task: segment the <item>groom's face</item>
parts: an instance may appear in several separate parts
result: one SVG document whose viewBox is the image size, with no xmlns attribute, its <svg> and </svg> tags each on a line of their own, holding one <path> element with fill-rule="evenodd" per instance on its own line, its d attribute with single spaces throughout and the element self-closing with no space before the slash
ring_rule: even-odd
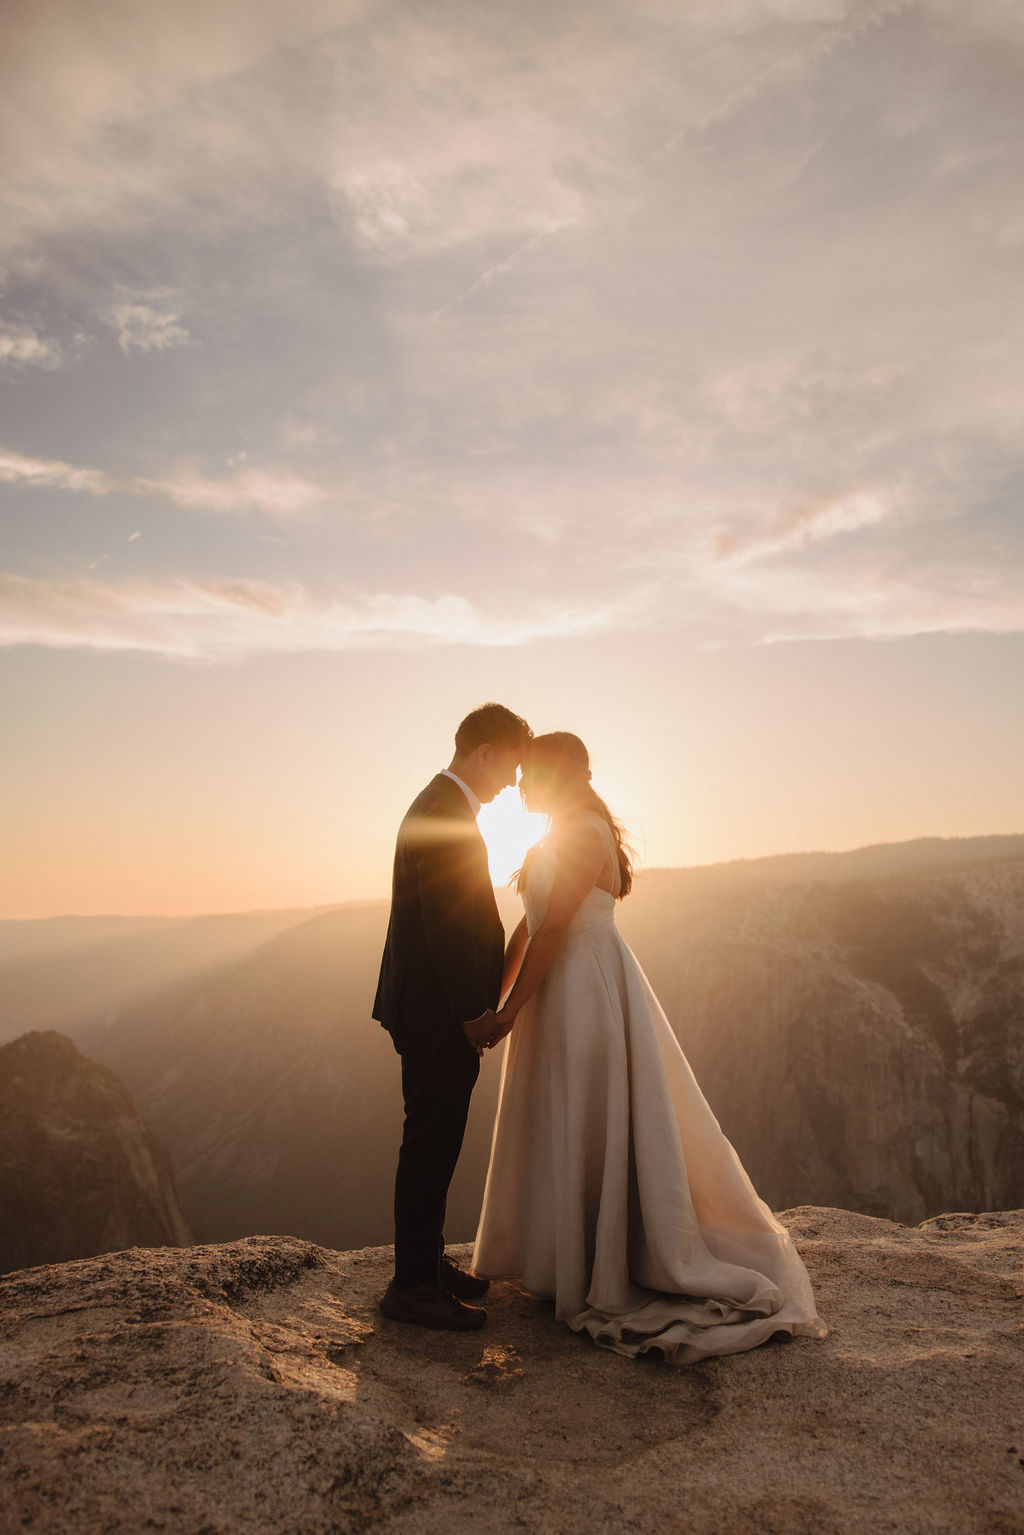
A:
<svg viewBox="0 0 1024 1535">
<path fill-rule="evenodd" d="M 477 794 L 483 803 L 490 803 L 504 788 L 515 786 L 520 753 L 518 748 L 497 748 L 489 746 L 481 749 L 481 765 L 485 770 L 485 783 L 482 791 Z"/>
</svg>

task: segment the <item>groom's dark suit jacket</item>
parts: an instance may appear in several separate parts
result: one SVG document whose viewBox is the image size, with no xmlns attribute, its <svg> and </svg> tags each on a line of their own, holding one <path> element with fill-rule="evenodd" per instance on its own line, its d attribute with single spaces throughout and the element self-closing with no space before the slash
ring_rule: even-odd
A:
<svg viewBox="0 0 1024 1535">
<path fill-rule="evenodd" d="M 400 825 L 395 852 L 391 912 L 372 1016 L 390 1032 L 397 1049 L 461 1031 L 461 1024 L 498 1005 L 503 965 L 504 935 L 490 878 L 486 849 L 465 794 L 452 779 L 440 773 L 416 798 Z"/>
</svg>

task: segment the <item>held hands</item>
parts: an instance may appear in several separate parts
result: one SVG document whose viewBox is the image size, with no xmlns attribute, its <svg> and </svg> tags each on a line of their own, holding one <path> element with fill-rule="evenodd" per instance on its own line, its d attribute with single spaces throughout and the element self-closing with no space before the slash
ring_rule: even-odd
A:
<svg viewBox="0 0 1024 1535">
<path fill-rule="evenodd" d="M 488 1009 L 477 1018 L 463 1023 L 462 1028 L 470 1045 L 476 1050 L 478 1054 L 482 1054 L 484 1048 L 488 1046 L 493 1032 L 495 1015 L 492 1009 Z"/>
<path fill-rule="evenodd" d="M 516 1012 L 510 1012 L 506 1006 L 493 1015 L 494 1029 L 490 1037 L 489 1046 L 493 1047 L 500 1043 L 511 1031 L 516 1019 Z"/>
<path fill-rule="evenodd" d="M 515 1014 L 509 1015 L 505 1009 L 496 1013 L 493 1009 L 488 1009 L 477 1018 L 463 1023 L 462 1027 L 469 1043 L 482 1055 L 484 1048 L 491 1048 L 498 1044 L 510 1031 L 515 1020 Z"/>
</svg>

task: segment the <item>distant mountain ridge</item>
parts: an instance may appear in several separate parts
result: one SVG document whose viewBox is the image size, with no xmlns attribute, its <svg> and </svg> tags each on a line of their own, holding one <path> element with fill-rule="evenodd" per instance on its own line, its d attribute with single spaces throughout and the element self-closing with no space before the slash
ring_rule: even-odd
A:
<svg viewBox="0 0 1024 1535">
<path fill-rule="evenodd" d="M 179 944 L 186 933 L 195 938 L 201 951 L 215 954 L 219 944 L 259 942 L 269 934 L 327 912 L 382 904 L 385 896 L 298 908 L 262 908 L 240 913 L 217 913 L 182 916 L 67 915 L 32 919 L 0 919 L 0 975 L 10 966 L 40 957 L 84 951 L 104 942 L 132 944 L 173 932 Z M 831 880 L 865 877 L 1024 856 L 1024 833 L 957 838 L 924 837 L 901 842 L 872 844 L 846 851 L 811 851 L 766 855 L 699 865 L 671 866 L 653 865 L 641 872 L 640 879 L 670 875 L 697 879 L 742 878 L 777 880 L 825 878 Z"/>
<path fill-rule="evenodd" d="M 84 1016 L 156 994 L 190 976 L 201 974 L 248 954 L 279 933 L 334 908 L 291 909 L 182 918 L 73 918 L 43 919 L 38 923 L 0 923 L 0 955 L 6 949 L 8 957 L 0 962 L 0 1039 L 12 1037 L 28 1027 L 61 1027 Z"/>
<path fill-rule="evenodd" d="M 122 1007 L 127 999 L 142 1000 L 186 979 L 243 957 L 277 935 L 328 912 L 386 908 L 386 900 L 378 898 L 307 908 L 263 909 L 249 912 L 181 917 L 68 916 L 28 920 L 0 919 L 0 1043 L 30 1028 L 77 1027 L 86 1015 Z M 639 873 L 636 889 L 662 887 L 668 879 L 678 894 L 683 882 L 702 895 L 706 885 L 821 880 L 837 882 L 1024 856 L 1024 833 L 964 838 L 921 838 L 902 843 L 876 844 L 846 852 L 803 852 L 676 868 L 651 867 Z M 518 920 L 519 900 L 508 888 L 497 890 L 499 908 L 507 926 Z"/>
<path fill-rule="evenodd" d="M 122 938 L 131 934 L 150 932 L 178 925 L 185 919 L 157 916 L 130 917 L 112 915 L 108 916 L 63 916 L 33 919 L 0 919 L 0 966 L 11 960 L 23 960 L 41 954 L 69 951 L 111 938 Z"/>
<path fill-rule="evenodd" d="M 802 854 L 745 863 L 645 872 L 618 911 L 619 926 L 644 966 L 719 1119 L 765 1198 L 777 1209 L 811 1201 L 912 1222 L 949 1208 L 1011 1208 L 1024 1199 L 1024 836 L 892 844 L 844 854 Z M 222 930 L 237 946 L 218 964 L 210 934 L 203 935 L 205 963 L 180 949 L 163 985 L 139 989 L 140 955 L 161 933 L 126 938 L 131 989 L 119 986 L 109 942 L 88 952 L 103 971 L 102 1005 L 72 1010 L 74 977 L 90 973 L 81 952 L 66 972 L 47 975 L 43 964 L 0 966 L 0 1010 L 16 996 L 24 1018 L 35 998 L 65 1008 L 61 1025 L 89 1055 L 115 1069 L 172 1156 L 182 1202 L 199 1240 L 220 1241 L 261 1231 L 290 1232 L 341 1249 L 384 1243 L 391 1238 L 391 1183 L 401 1123 L 398 1064 L 389 1039 L 369 1017 L 388 907 L 382 900 L 308 913 L 268 914 L 264 933 Z M 496 1051 L 486 1057 L 449 1210 L 449 1236 L 458 1241 L 474 1234 L 501 1064 Z M 498 897 L 507 926 L 519 915 L 518 899 L 505 890 Z"/>
<path fill-rule="evenodd" d="M 1024 856 L 1024 834 L 999 834 L 976 837 L 958 838 L 925 837 L 897 843 L 879 843 L 843 852 L 815 851 L 771 855 L 682 868 L 651 868 L 646 874 L 683 874 L 695 877 L 761 879 L 777 881 L 825 879 L 831 881 L 865 878 L 876 878 Z"/>
</svg>

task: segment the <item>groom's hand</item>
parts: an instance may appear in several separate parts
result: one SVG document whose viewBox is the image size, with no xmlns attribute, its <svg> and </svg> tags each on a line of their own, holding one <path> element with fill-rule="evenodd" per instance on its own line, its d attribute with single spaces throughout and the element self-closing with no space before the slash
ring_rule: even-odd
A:
<svg viewBox="0 0 1024 1535">
<path fill-rule="evenodd" d="M 477 1018 L 463 1023 L 462 1029 L 469 1043 L 480 1055 L 490 1043 L 497 1027 L 494 1009 L 488 1009 Z"/>
</svg>

